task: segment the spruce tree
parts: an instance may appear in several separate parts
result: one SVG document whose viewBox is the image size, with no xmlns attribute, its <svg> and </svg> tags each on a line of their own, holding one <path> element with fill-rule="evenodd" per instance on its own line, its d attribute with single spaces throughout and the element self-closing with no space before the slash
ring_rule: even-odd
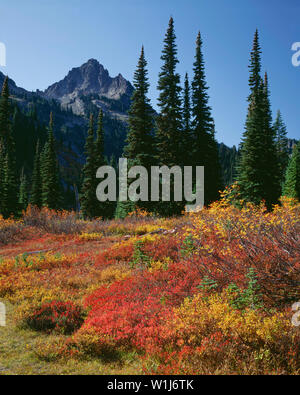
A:
<svg viewBox="0 0 300 395">
<path fill-rule="evenodd" d="M 207 92 L 208 88 L 206 83 L 205 70 L 202 48 L 202 39 L 199 31 L 196 42 L 196 51 L 194 65 L 194 77 L 192 83 L 192 113 L 193 117 L 192 124 L 193 141 L 192 158 L 192 162 L 194 166 L 204 166 L 204 197 L 206 205 L 219 198 L 219 192 L 222 187 L 221 168 L 219 161 L 218 146 L 215 137 L 214 122 L 211 113 L 211 109 L 208 103 L 209 98 Z"/>
<path fill-rule="evenodd" d="M 42 156 L 42 201 L 43 206 L 53 209 L 59 210 L 61 201 L 61 190 L 60 179 L 59 174 L 58 163 L 55 150 L 55 140 L 53 132 L 53 115 L 51 111 L 48 133 L 48 139 L 45 145 Z"/>
<path fill-rule="evenodd" d="M 242 199 L 257 204 L 264 200 L 269 210 L 277 201 L 280 195 L 279 182 L 279 171 L 276 150 L 274 131 L 271 124 L 272 120 L 267 77 L 263 81 L 260 75 L 261 69 L 261 48 L 260 48 L 258 31 L 256 31 L 254 37 L 253 48 L 251 52 L 250 65 L 250 76 L 249 80 L 250 92 L 248 99 L 248 111 L 245 129 L 241 145 L 241 154 L 237 170 L 238 174 L 237 178 Z"/>
<path fill-rule="evenodd" d="M 283 195 L 289 197 L 297 199 L 300 201 L 300 140 L 294 147 L 293 152 L 288 165 L 286 173 L 285 181 L 283 189 Z"/>
<path fill-rule="evenodd" d="M 158 87 L 159 93 L 158 104 L 160 112 L 157 118 L 156 127 L 156 142 L 157 158 L 159 166 L 165 165 L 170 168 L 175 165 L 182 166 L 182 152 L 184 145 L 182 139 L 182 123 L 181 94 L 180 77 L 176 70 L 176 66 L 178 62 L 177 55 L 177 46 L 175 42 L 176 38 L 174 28 L 174 22 L 171 16 L 164 42 L 164 46 L 161 58 L 163 62 L 159 76 Z M 171 194 L 171 198 L 170 202 L 161 202 L 155 206 L 159 213 L 166 216 L 180 214 L 183 209 L 183 202 L 174 202 L 174 184 L 171 180 L 170 190 Z"/>
<path fill-rule="evenodd" d="M 274 130 L 276 137 L 276 141 L 277 153 L 279 165 L 280 177 L 281 183 L 282 185 L 285 179 L 285 175 L 289 159 L 288 144 L 287 132 L 280 110 L 278 110 L 277 113 L 275 121 L 273 125 Z"/>
<path fill-rule="evenodd" d="M 40 146 L 39 139 L 36 146 L 36 148 L 34 160 L 34 165 L 32 175 L 32 181 L 31 179 L 32 184 L 30 198 L 30 202 L 31 204 L 40 208 L 42 207 L 42 187 L 41 166 L 41 161 Z"/>
<path fill-rule="evenodd" d="M 95 171 L 95 161 L 94 157 L 95 153 L 94 134 L 94 121 L 93 114 L 90 114 L 89 127 L 85 146 L 86 162 L 83 168 L 83 181 L 81 189 L 81 199 L 80 199 L 82 215 L 86 218 L 91 218 L 95 216 L 96 206 L 96 202 L 100 203 L 96 199 L 95 180 L 96 176 Z"/>
<path fill-rule="evenodd" d="M 11 157 L 7 152 L 4 159 L 3 172 L 2 198 L 2 213 L 5 218 L 9 218 L 9 217 L 17 215 L 19 210 L 18 199 L 17 186 L 15 181 L 15 177 L 14 164 L 11 160 Z"/>
<path fill-rule="evenodd" d="M 114 214 L 115 208 L 115 202 L 105 201 L 107 202 L 101 202 L 97 200 L 96 193 L 97 186 L 101 179 L 97 179 L 96 176 L 97 169 L 102 166 L 107 165 L 107 161 L 104 155 L 104 138 L 103 117 L 103 113 L 102 108 L 99 112 L 98 119 L 96 135 L 96 139 L 94 143 L 95 148 L 94 149 L 94 155 L 95 171 L 94 169 L 95 184 L 94 188 L 95 194 L 95 201 L 94 216 L 98 217 L 107 218 L 112 218 Z"/>
<path fill-rule="evenodd" d="M 148 168 L 153 162 L 154 150 L 153 127 L 153 111 L 150 105 L 150 100 L 147 96 L 149 86 L 147 74 L 147 62 L 144 53 L 144 47 L 142 47 L 141 52 L 136 71 L 135 70 L 133 85 L 135 89 L 131 99 L 131 104 L 129 112 L 129 129 L 127 137 L 126 144 L 124 151 L 124 155 L 127 159 L 132 160 L 139 165 Z"/>
<path fill-rule="evenodd" d="M 25 173 L 24 172 L 24 168 L 22 168 L 20 179 L 19 198 L 19 204 L 20 210 L 26 210 L 26 209 L 28 205 L 28 186 L 27 177 Z"/>
<path fill-rule="evenodd" d="M 8 81 L 8 77 L 6 77 L 3 84 L 1 96 L 0 101 L 0 136 L 4 139 L 4 143 L 6 144 L 8 136 L 10 135 L 10 123 L 11 107 L 9 101 L 9 92 Z"/>
<path fill-rule="evenodd" d="M 182 160 L 181 160 L 184 165 L 192 165 L 192 161 L 190 157 L 191 156 L 186 153 L 190 152 L 193 142 L 192 138 L 191 123 L 191 95 L 188 75 L 186 72 L 185 77 L 184 85 L 183 100 L 183 122 L 182 147 L 181 152 L 182 150 Z"/>
<path fill-rule="evenodd" d="M 14 137 L 13 137 L 10 118 L 11 114 L 11 107 L 9 99 L 8 77 L 5 77 L 0 100 L 0 137 L 2 148 L 2 168 L 3 166 L 2 177 L 3 208 L 3 212 L 6 217 L 17 214 L 19 209 L 18 204 L 18 187 L 16 169 L 16 153 Z"/>
<path fill-rule="evenodd" d="M 177 55 L 177 47 L 175 42 L 176 38 L 174 28 L 174 22 L 171 16 L 164 42 L 164 47 L 162 53 L 161 59 L 163 63 L 159 76 L 158 87 L 159 92 L 158 105 L 160 109 L 160 113 L 157 119 L 157 152 L 160 164 L 169 166 L 180 165 L 181 156 L 180 149 L 182 125 L 181 96 L 180 77 L 176 70 L 176 66 L 178 62 Z"/>
<path fill-rule="evenodd" d="M 4 184 L 4 166 L 5 160 L 4 147 L 3 140 L 0 136 L 0 215 L 3 214 L 3 200 L 4 194 L 3 196 Z"/>
<path fill-rule="evenodd" d="M 131 106 L 129 112 L 129 129 L 123 155 L 128 159 L 128 167 L 130 168 L 136 165 L 143 166 L 148 170 L 148 174 L 150 174 L 150 168 L 151 164 L 154 164 L 155 151 L 153 131 L 154 126 L 153 111 L 150 105 L 150 100 L 147 96 L 149 86 L 147 74 L 147 62 L 144 53 L 144 47 L 142 47 L 136 71 L 135 70 L 133 84 L 135 89 L 131 101 Z M 149 211 L 152 208 L 150 202 L 145 202 L 139 201 L 137 202 L 118 202 L 116 214 L 117 217 L 124 217 L 128 212 L 132 212 L 137 207 L 145 209 Z M 148 183 L 150 188 L 150 179 Z"/>
</svg>

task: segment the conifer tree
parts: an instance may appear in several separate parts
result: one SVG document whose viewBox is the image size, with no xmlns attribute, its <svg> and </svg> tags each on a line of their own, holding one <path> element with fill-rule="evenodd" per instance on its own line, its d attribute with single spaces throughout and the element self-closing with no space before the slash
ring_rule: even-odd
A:
<svg viewBox="0 0 300 395">
<path fill-rule="evenodd" d="M 36 148 L 34 160 L 34 165 L 32 175 L 32 184 L 30 198 L 30 203 L 40 208 L 42 207 L 42 187 L 41 166 L 41 159 L 40 146 L 39 139 L 36 146 Z"/>
<path fill-rule="evenodd" d="M 158 88 L 159 92 L 158 105 L 160 109 L 160 113 L 157 119 L 157 152 L 160 164 L 169 166 L 180 165 L 181 156 L 180 149 L 182 125 L 181 96 L 180 77 L 176 70 L 176 66 L 178 62 L 177 55 L 177 46 L 175 42 L 176 38 L 174 28 L 174 22 L 171 16 L 164 42 L 164 46 L 161 57 L 163 64 L 159 75 Z"/>
<path fill-rule="evenodd" d="M 283 195 L 289 197 L 297 199 L 300 201 L 300 140 L 294 147 L 293 152 L 288 165 L 286 173 L 285 181 L 283 189 Z"/>
<path fill-rule="evenodd" d="M 61 190 L 60 179 L 59 174 L 58 163 L 55 151 L 55 141 L 53 131 L 53 115 L 51 112 L 48 133 L 48 139 L 45 145 L 42 156 L 42 201 L 43 206 L 53 209 L 57 210 L 60 208 L 61 198 Z"/>
<path fill-rule="evenodd" d="M 24 172 L 24 168 L 22 168 L 20 179 L 19 198 L 19 204 L 20 210 L 26 210 L 26 209 L 28 205 L 28 184 L 26 175 Z"/>
<path fill-rule="evenodd" d="M 0 215 L 3 214 L 3 201 L 4 179 L 4 164 L 5 160 L 4 147 L 3 140 L 0 136 Z"/>
<path fill-rule="evenodd" d="M 7 139 L 10 134 L 10 121 L 11 109 L 9 101 L 9 92 L 8 81 L 8 77 L 6 77 L 3 84 L 0 101 L 0 135 L 4 140 L 5 145 L 7 143 Z"/>
<path fill-rule="evenodd" d="M 96 138 L 94 145 L 95 145 L 94 154 L 94 158 L 95 168 L 94 173 L 95 181 L 94 192 L 95 190 L 94 216 L 98 217 L 107 218 L 112 218 L 114 214 L 115 208 L 115 202 L 106 201 L 106 202 L 99 202 L 96 196 L 96 191 L 98 183 L 101 182 L 101 179 L 97 179 L 96 176 L 97 169 L 102 166 L 107 165 L 107 161 L 104 155 L 104 138 L 103 117 L 103 113 L 102 108 L 99 112 L 97 125 Z"/>
<path fill-rule="evenodd" d="M 159 92 L 158 105 L 160 109 L 156 124 L 156 146 L 158 165 L 167 165 L 170 169 L 173 165 L 182 166 L 182 152 L 184 145 L 182 138 L 182 107 L 180 77 L 176 70 L 177 63 L 179 62 L 177 58 L 177 49 L 173 18 L 171 17 L 169 21 L 169 25 L 165 36 L 163 49 L 161 59 L 163 62 L 159 75 L 158 88 Z M 160 202 L 155 205 L 157 211 L 162 215 L 168 216 L 178 214 L 183 210 L 183 202 L 174 202 L 174 182 L 171 180 L 170 190 L 171 194 L 171 198 L 170 202 Z"/>
<path fill-rule="evenodd" d="M 280 195 L 279 182 L 279 170 L 277 160 L 274 131 L 271 124 L 272 120 L 267 77 L 263 81 L 260 75 L 261 69 L 261 48 L 260 48 L 258 31 L 256 30 L 254 38 L 250 61 L 250 76 L 249 80 L 250 92 L 248 99 L 248 111 L 245 129 L 241 146 L 241 154 L 237 170 L 238 174 L 237 178 L 240 189 L 241 196 L 244 200 L 258 204 L 264 199 L 269 210 L 277 201 Z"/>
<path fill-rule="evenodd" d="M 154 126 L 153 115 L 153 111 L 150 105 L 150 100 L 147 96 L 149 86 L 147 74 L 147 62 L 144 53 L 144 47 L 142 47 L 136 71 L 135 70 L 133 84 L 135 89 L 131 101 L 131 106 L 129 112 L 129 129 L 123 155 L 128 159 L 128 166 L 129 168 L 136 165 L 145 167 L 150 172 L 150 166 L 154 163 L 155 151 L 153 131 Z M 133 211 L 137 207 L 150 210 L 151 203 L 139 201 L 137 202 L 118 202 L 117 206 L 116 215 L 118 217 L 125 217 L 128 213 Z M 150 188 L 150 179 L 148 183 Z"/>
<path fill-rule="evenodd" d="M 149 86 L 147 74 L 147 62 L 144 53 L 144 47 L 142 47 L 136 71 L 135 70 L 133 84 L 135 89 L 131 101 L 131 106 L 129 112 L 129 127 L 124 154 L 127 159 L 134 160 L 134 163 L 148 168 L 153 161 L 154 151 L 153 128 L 153 111 L 150 105 L 150 100 L 147 96 Z"/>
<path fill-rule="evenodd" d="M 277 113 L 275 121 L 273 125 L 274 130 L 276 137 L 276 141 L 277 153 L 279 165 L 280 177 L 281 183 L 282 185 L 285 179 L 285 175 L 289 159 L 288 144 L 287 132 L 280 110 L 278 110 Z"/>
<path fill-rule="evenodd" d="M 208 88 L 206 82 L 204 62 L 202 50 L 202 39 L 199 31 L 196 42 L 196 51 L 194 65 L 194 77 L 192 83 L 192 113 L 193 117 L 192 124 L 193 141 L 192 162 L 194 166 L 204 166 L 204 190 L 205 194 L 204 196 L 206 205 L 215 200 L 219 197 L 219 192 L 222 187 L 221 172 L 221 167 L 219 161 L 218 146 L 215 137 L 214 121 L 211 115 L 211 109 L 208 103 L 209 98 L 207 92 Z"/>
<path fill-rule="evenodd" d="M 182 163 L 185 165 L 192 165 L 192 161 L 187 153 L 190 152 L 193 142 L 192 138 L 191 123 L 191 95 L 188 75 L 186 72 L 185 77 L 184 85 L 183 102 L 183 131 L 182 140 L 183 142 L 181 152 L 182 150 Z"/>
<path fill-rule="evenodd" d="M 2 213 L 5 218 L 8 218 L 17 214 L 19 209 L 18 202 L 17 186 L 15 180 L 15 174 L 13 164 L 11 160 L 11 157 L 7 152 L 4 159 L 3 172 L 2 197 Z"/>
<path fill-rule="evenodd" d="M 15 142 L 12 134 L 10 117 L 11 115 L 11 107 L 9 99 L 8 77 L 5 77 L 0 100 L 0 137 L 2 148 L 2 165 L 3 169 L 2 174 L 2 193 L 3 195 L 2 210 L 5 216 L 8 217 L 12 215 L 16 215 L 18 212 L 18 187 L 16 171 L 16 157 Z"/>
<path fill-rule="evenodd" d="M 83 168 L 83 181 L 81 189 L 81 199 L 80 199 L 82 215 L 86 218 L 91 218 L 95 216 L 96 206 L 96 202 L 100 203 L 96 199 L 95 180 L 96 176 L 95 171 L 95 162 L 94 157 L 95 153 L 94 134 L 94 121 L 93 114 L 90 114 L 89 127 L 85 146 L 86 162 Z"/>
</svg>

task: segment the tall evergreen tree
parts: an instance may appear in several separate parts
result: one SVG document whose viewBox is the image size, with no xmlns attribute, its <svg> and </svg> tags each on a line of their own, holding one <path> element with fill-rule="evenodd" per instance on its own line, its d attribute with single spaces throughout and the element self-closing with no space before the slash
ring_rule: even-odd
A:
<svg viewBox="0 0 300 395">
<path fill-rule="evenodd" d="M 6 77 L 3 84 L 0 101 L 0 135 L 4 140 L 5 144 L 7 141 L 7 139 L 10 134 L 10 125 L 11 107 L 9 101 L 9 92 L 8 81 L 8 77 Z"/>
<path fill-rule="evenodd" d="M 39 139 L 36 146 L 36 148 L 34 160 L 34 165 L 32 175 L 32 181 L 31 179 L 32 184 L 30 198 L 30 203 L 40 208 L 42 207 L 42 186 L 41 165 L 41 159 L 40 146 Z"/>
<path fill-rule="evenodd" d="M 175 165 L 182 166 L 182 151 L 184 145 L 182 139 L 182 123 L 181 94 L 180 77 L 176 70 L 177 63 L 179 62 L 177 58 L 177 49 L 173 18 L 171 17 L 169 21 L 169 25 L 165 36 L 163 49 L 161 59 L 163 63 L 159 76 L 158 87 L 159 92 L 158 105 L 160 109 L 156 124 L 156 144 L 158 164 L 168 166 L 169 168 Z M 171 179 L 171 188 L 170 202 L 161 202 L 155 205 L 160 214 L 169 216 L 170 215 L 179 214 L 183 209 L 183 202 L 174 202 L 174 184 Z"/>
<path fill-rule="evenodd" d="M 151 163 L 153 163 L 154 150 L 153 129 L 154 125 L 153 118 L 153 111 L 150 105 L 150 100 L 147 96 L 149 86 L 147 74 L 147 62 L 144 53 L 144 47 L 142 47 L 136 71 L 135 70 L 133 84 L 135 89 L 131 101 L 131 106 L 129 112 L 129 127 L 124 154 L 127 159 L 134 160 L 135 163 L 148 168 Z"/>
<path fill-rule="evenodd" d="M 194 166 L 204 166 L 204 177 L 205 205 L 215 200 L 219 197 L 219 192 L 222 187 L 221 171 L 221 167 L 219 162 L 218 147 L 215 137 L 214 122 L 211 113 L 211 109 L 208 104 L 209 98 L 207 92 L 208 88 L 206 83 L 205 70 L 202 48 L 202 39 L 199 31 L 196 42 L 196 51 L 194 65 L 194 77 L 192 83 L 192 112 L 193 118 L 192 122 L 193 142 L 192 161 Z"/>
<path fill-rule="evenodd" d="M 3 140 L 0 136 L 0 215 L 3 214 L 3 206 L 4 188 L 4 169 L 5 157 Z"/>
<path fill-rule="evenodd" d="M 2 148 L 2 161 L 3 171 L 2 175 L 3 177 L 2 186 L 3 200 L 2 204 L 3 208 L 2 211 L 6 217 L 18 214 L 18 187 L 16 169 L 16 157 L 15 142 L 12 134 L 10 117 L 11 115 L 11 107 L 9 99 L 8 77 L 6 77 L 4 81 L 0 101 L 0 137 Z"/>
<path fill-rule="evenodd" d="M 15 180 L 15 175 L 13 163 L 11 160 L 11 157 L 7 152 L 4 159 L 3 174 L 2 199 L 2 215 L 6 218 L 17 215 L 19 210 L 18 199 L 17 186 Z"/>
<path fill-rule="evenodd" d="M 276 141 L 277 153 L 279 165 L 280 177 L 281 183 L 282 185 L 285 179 L 285 175 L 289 159 L 288 142 L 286 126 L 284 123 L 280 110 L 278 110 L 277 113 L 275 121 L 273 125 L 274 130 L 276 137 Z"/>
<path fill-rule="evenodd" d="M 55 150 L 55 140 L 53 132 L 53 115 L 51 112 L 48 133 L 48 139 L 45 145 L 42 156 L 42 201 L 43 206 L 53 209 L 57 210 L 60 208 L 61 198 L 61 189 L 59 171 L 58 167 L 58 163 Z"/>
<path fill-rule="evenodd" d="M 272 125 L 271 109 L 269 97 L 269 91 L 267 77 L 263 81 L 260 75 L 261 69 L 261 48 L 260 48 L 258 31 L 256 31 L 254 37 L 253 48 L 251 52 L 250 65 L 250 76 L 249 80 L 250 92 L 248 99 L 248 111 L 245 129 L 241 146 L 241 154 L 237 170 L 238 174 L 237 178 L 240 189 L 241 197 L 245 200 L 257 204 L 264 200 L 268 208 L 272 208 L 272 204 L 276 203 L 280 195 L 279 182 L 279 171 L 278 166 L 274 132 Z"/>
<path fill-rule="evenodd" d="M 91 218 L 95 216 L 96 204 L 96 199 L 95 180 L 96 176 L 95 171 L 95 162 L 94 157 L 95 153 L 94 134 L 94 121 L 93 114 L 90 115 L 89 127 L 85 146 L 86 162 L 83 168 L 83 181 L 81 189 L 81 199 L 80 199 L 82 215 L 86 218 Z"/>
<path fill-rule="evenodd" d="M 176 66 L 178 62 L 177 55 L 177 47 L 175 42 L 176 38 L 174 28 L 174 22 L 171 16 L 164 42 L 164 47 L 162 53 L 161 59 L 163 63 L 159 76 L 158 87 L 159 92 L 158 105 L 160 109 L 160 113 L 157 119 L 157 146 L 158 156 L 160 164 L 169 166 L 180 165 L 181 156 L 180 149 L 182 125 L 181 96 L 180 77 L 176 70 Z"/>
<path fill-rule="evenodd" d="M 182 140 L 183 142 L 181 152 L 182 150 L 182 163 L 185 165 L 192 165 L 192 160 L 190 160 L 190 156 L 187 157 L 187 152 L 190 152 L 193 142 L 192 138 L 191 123 L 191 95 L 188 75 L 186 72 L 184 81 L 183 104 L 183 131 Z"/>
<path fill-rule="evenodd" d="M 129 129 L 123 155 L 128 159 L 128 166 L 129 168 L 135 165 L 144 166 L 150 172 L 150 168 L 151 164 L 154 164 L 155 150 L 153 131 L 154 127 L 153 111 L 150 105 L 150 100 L 147 95 L 149 89 L 147 65 L 144 52 L 144 47 L 142 47 L 140 56 L 138 62 L 137 68 L 134 74 L 133 84 L 135 89 L 131 101 L 131 106 L 129 112 Z M 118 217 L 125 217 L 128 213 L 133 211 L 137 207 L 150 210 L 151 206 L 150 202 L 144 202 L 140 201 L 136 202 L 126 201 L 128 202 L 118 202 L 117 206 L 116 215 Z M 150 179 L 148 183 L 150 188 Z"/>
<path fill-rule="evenodd" d="M 26 210 L 26 209 L 28 205 L 28 186 L 27 177 L 25 173 L 24 172 L 24 168 L 22 168 L 20 179 L 19 196 L 19 204 L 20 210 Z"/>
<path fill-rule="evenodd" d="M 300 140 L 294 147 L 293 152 L 291 157 L 287 168 L 285 181 L 283 189 L 283 195 L 286 196 L 298 199 L 300 202 Z"/>
<path fill-rule="evenodd" d="M 96 138 L 94 145 L 95 145 L 94 157 L 95 169 L 94 173 L 95 181 L 94 192 L 97 188 L 98 183 L 102 181 L 98 179 L 97 180 L 96 175 L 97 169 L 100 167 L 108 164 L 105 156 L 104 155 L 104 139 L 105 137 L 103 125 L 103 113 L 102 108 L 99 112 L 97 125 Z M 95 203 L 94 216 L 98 217 L 107 218 L 113 218 L 115 210 L 116 202 L 112 202 L 108 201 L 104 202 L 98 202 L 96 195 L 96 191 L 95 193 Z"/>
</svg>

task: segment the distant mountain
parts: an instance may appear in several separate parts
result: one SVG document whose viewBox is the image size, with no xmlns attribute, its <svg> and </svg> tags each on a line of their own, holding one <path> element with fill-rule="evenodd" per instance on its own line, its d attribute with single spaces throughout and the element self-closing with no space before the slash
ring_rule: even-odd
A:
<svg viewBox="0 0 300 395">
<path fill-rule="evenodd" d="M 92 113 L 97 116 L 100 108 L 102 108 L 104 115 L 105 145 L 105 154 L 109 159 L 112 155 L 116 158 L 121 157 L 126 138 L 128 125 L 128 113 L 131 98 L 134 88 L 120 73 L 115 77 L 111 77 L 106 69 L 96 59 L 91 59 L 79 67 L 73 68 L 62 80 L 53 84 L 43 91 L 30 92 L 16 85 L 13 80 L 9 78 L 9 86 L 11 97 L 25 115 L 34 113 L 37 121 L 41 126 L 36 125 L 36 129 L 43 130 L 43 125 L 47 126 L 49 122 L 49 115 L 52 110 L 54 117 L 54 130 L 57 142 L 57 149 L 64 181 L 70 185 L 79 182 L 82 165 L 84 161 L 84 150 L 89 114 Z M 235 169 L 238 153 L 236 147 L 230 148 L 221 143 L 219 149 L 224 183 L 227 185 L 233 181 L 235 176 Z M 18 133 L 21 137 L 17 143 L 20 151 L 24 150 L 24 142 L 26 139 L 26 146 L 34 146 L 38 137 L 37 135 L 29 137 L 22 136 L 22 122 L 26 123 L 24 119 L 19 122 Z M 290 153 L 297 140 L 289 139 L 289 147 Z M 5 76 L 0 71 L 0 87 L 2 86 Z M 30 170 L 31 162 L 28 158 L 26 167 Z M 45 137 L 45 132 L 39 132 L 43 136 L 42 141 Z M 30 129 L 29 125 L 26 129 L 27 135 Z"/>
<path fill-rule="evenodd" d="M 86 115 L 86 99 L 89 98 L 89 101 L 97 107 L 102 109 L 111 116 L 123 120 L 127 120 L 127 111 L 130 105 L 130 101 L 133 91 L 133 87 L 130 82 L 125 79 L 121 74 L 113 78 L 109 74 L 107 70 L 95 59 L 91 59 L 80 67 L 73 68 L 64 79 L 50 86 L 44 92 L 36 91 L 41 96 L 48 99 L 54 99 L 60 102 L 63 108 L 72 109 L 73 113 L 77 115 Z"/>
</svg>

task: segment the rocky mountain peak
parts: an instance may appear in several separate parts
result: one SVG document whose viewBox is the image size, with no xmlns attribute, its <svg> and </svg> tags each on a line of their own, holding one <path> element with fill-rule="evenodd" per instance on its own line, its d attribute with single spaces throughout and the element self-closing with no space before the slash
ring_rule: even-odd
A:
<svg viewBox="0 0 300 395">
<path fill-rule="evenodd" d="M 95 59 L 90 59 L 80 67 L 73 68 L 64 79 L 48 87 L 43 93 L 46 98 L 59 100 L 64 105 L 71 104 L 71 101 L 83 95 L 87 96 L 94 94 L 105 97 L 109 99 L 119 100 L 123 95 L 130 97 L 133 91 L 132 85 L 120 74 L 114 78 L 110 76 L 108 71 Z"/>
</svg>

